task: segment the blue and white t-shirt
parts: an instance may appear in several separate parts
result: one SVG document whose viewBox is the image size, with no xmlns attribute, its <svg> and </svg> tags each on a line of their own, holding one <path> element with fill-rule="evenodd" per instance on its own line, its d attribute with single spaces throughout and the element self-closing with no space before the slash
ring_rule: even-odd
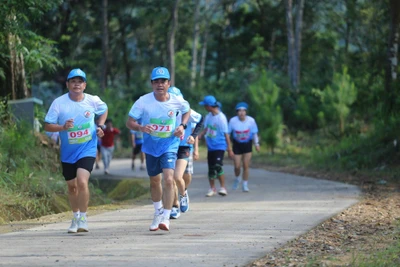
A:
<svg viewBox="0 0 400 267">
<path fill-rule="evenodd" d="M 253 139 L 254 134 L 258 134 L 258 128 L 256 123 L 254 119 L 250 116 L 246 116 L 244 121 L 241 121 L 238 116 L 234 116 L 236 117 L 231 118 L 229 122 L 228 127 L 229 134 L 232 134 L 233 139 L 238 142 L 240 143 L 244 143 L 249 142 Z"/>
<path fill-rule="evenodd" d="M 131 134 L 135 135 L 135 143 L 136 145 L 143 144 L 143 132 L 138 131 L 130 130 Z"/>
<path fill-rule="evenodd" d="M 205 137 L 207 145 L 209 151 L 222 150 L 227 150 L 227 145 L 225 137 L 225 134 L 228 133 L 228 122 L 225 114 L 220 111 L 218 114 L 214 115 L 211 112 L 207 114 L 205 118 L 204 125 L 206 132 Z"/>
<path fill-rule="evenodd" d="M 74 101 L 69 98 L 69 93 L 66 93 L 53 101 L 46 115 L 45 120 L 46 123 L 64 125 L 67 120 L 74 119 L 74 127 L 60 132 L 61 148 L 60 146 L 61 161 L 67 163 L 75 163 L 80 159 L 86 157 L 96 157 L 97 147 L 97 141 L 96 126 L 94 120 L 95 115 L 102 115 L 107 109 L 107 105 L 99 97 L 88 94 L 84 94 L 84 99 L 79 102 Z"/>
<path fill-rule="evenodd" d="M 193 144 L 188 144 L 187 141 L 188 137 L 192 134 L 192 132 L 195 127 L 197 123 L 199 123 L 202 117 L 203 116 L 192 109 L 191 110 L 191 111 L 189 119 L 187 123 L 187 127 L 184 134 L 181 138 L 181 140 L 179 146 L 184 146 L 193 147 Z"/>
<path fill-rule="evenodd" d="M 179 138 L 175 137 L 173 134 L 175 130 L 177 122 L 177 116 L 180 112 L 184 114 L 190 111 L 190 106 L 188 102 L 181 97 L 177 97 L 176 95 L 170 94 L 170 97 L 167 101 L 161 102 L 155 99 L 153 91 L 139 98 L 133 105 L 129 112 L 129 116 L 137 121 L 141 119 L 142 125 L 146 125 L 151 124 L 154 130 L 151 134 L 143 133 L 143 140 L 142 151 L 155 157 L 158 157 L 167 152 L 177 152 L 180 141 Z"/>
</svg>

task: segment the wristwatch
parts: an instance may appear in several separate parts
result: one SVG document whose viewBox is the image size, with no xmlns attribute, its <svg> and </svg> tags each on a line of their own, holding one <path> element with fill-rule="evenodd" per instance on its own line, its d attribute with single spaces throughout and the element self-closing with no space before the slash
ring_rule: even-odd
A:
<svg viewBox="0 0 400 267">
<path fill-rule="evenodd" d="M 185 130 L 187 128 L 187 124 L 185 124 L 181 123 L 180 126 L 182 126 Z"/>
<path fill-rule="evenodd" d="M 106 125 L 97 125 L 97 127 L 99 127 L 103 130 L 107 129 L 106 128 Z"/>
</svg>

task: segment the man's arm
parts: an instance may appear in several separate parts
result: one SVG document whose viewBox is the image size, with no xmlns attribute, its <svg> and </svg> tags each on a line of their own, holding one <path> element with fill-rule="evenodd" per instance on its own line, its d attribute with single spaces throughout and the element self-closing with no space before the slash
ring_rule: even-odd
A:
<svg viewBox="0 0 400 267">
<path fill-rule="evenodd" d="M 234 154 L 231 147 L 230 136 L 228 133 L 223 134 L 225 135 L 225 137 L 227 145 L 227 150 L 229 157 L 233 159 L 234 158 Z"/>
</svg>

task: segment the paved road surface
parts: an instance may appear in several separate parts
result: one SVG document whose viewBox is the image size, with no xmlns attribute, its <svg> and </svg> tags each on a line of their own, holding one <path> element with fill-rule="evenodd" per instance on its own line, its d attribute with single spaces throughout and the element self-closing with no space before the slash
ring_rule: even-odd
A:
<svg viewBox="0 0 400 267">
<path fill-rule="evenodd" d="M 163 231 L 150 232 L 148 228 L 152 219 L 153 208 L 151 204 L 136 208 L 111 212 L 89 217 L 90 232 L 85 234 L 66 234 L 70 221 L 46 225 L 22 231 L 0 235 L 0 266 L 186 266 L 242 266 L 255 260 L 312 228 L 323 221 L 357 202 L 360 192 L 356 186 L 256 169 L 251 170 L 250 192 L 231 191 L 233 168 L 229 165 L 225 166 L 227 179 L 228 197 L 216 196 L 206 199 L 205 194 L 208 188 L 206 163 L 196 162 L 193 182 L 189 190 L 191 203 L 189 212 L 172 221 L 169 232 Z M 111 170 L 112 177 L 119 178 L 115 175 L 144 177 L 146 172 L 130 171 L 130 160 L 113 160 Z M 96 170 L 93 175 L 102 173 L 102 170 Z"/>
</svg>

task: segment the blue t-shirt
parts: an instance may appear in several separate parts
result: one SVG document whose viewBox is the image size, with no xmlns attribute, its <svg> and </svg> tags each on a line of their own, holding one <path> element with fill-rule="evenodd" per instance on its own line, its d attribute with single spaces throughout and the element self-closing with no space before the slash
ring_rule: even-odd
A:
<svg viewBox="0 0 400 267">
<path fill-rule="evenodd" d="M 135 143 L 136 145 L 143 144 L 143 133 L 139 131 L 130 130 L 131 134 L 134 134 L 135 138 Z"/>
<path fill-rule="evenodd" d="M 80 159 L 86 157 L 96 157 L 97 145 L 97 140 L 96 127 L 94 119 L 95 115 L 102 115 L 107 109 L 107 105 L 99 97 L 88 94 L 84 94 L 84 99 L 79 102 L 74 101 L 69 98 L 69 93 L 66 93 L 53 101 L 46 115 L 45 120 L 46 123 L 64 125 L 67 120 L 74 119 L 74 127 L 60 132 L 61 147 L 60 147 L 61 161 L 67 163 L 75 163 Z"/>
<path fill-rule="evenodd" d="M 189 119 L 187 123 L 187 127 L 184 134 L 181 138 L 181 140 L 179 146 L 189 146 L 191 149 L 193 146 L 193 144 L 188 144 L 187 142 L 187 138 L 191 135 L 193 130 L 196 126 L 197 123 L 199 123 L 202 117 L 203 116 L 192 109 L 191 110 L 191 111 Z"/>
<path fill-rule="evenodd" d="M 167 101 L 161 102 L 156 99 L 153 92 L 151 92 L 139 98 L 133 105 L 129 112 L 129 116 L 137 121 L 141 120 L 142 125 L 146 125 L 151 124 L 154 130 L 151 134 L 143 133 L 143 138 L 142 151 L 155 157 L 158 157 L 167 152 L 177 152 L 180 140 L 176 137 L 173 134 L 175 130 L 177 122 L 177 115 L 180 111 L 183 114 L 189 112 L 190 106 L 188 102 L 181 97 L 179 97 L 173 94 L 168 94 L 171 96 Z"/>
<path fill-rule="evenodd" d="M 204 128 L 208 130 L 206 130 L 205 138 L 207 145 L 209 151 L 222 150 L 227 150 L 227 145 L 225 137 L 225 134 L 228 133 L 228 122 L 226 116 L 220 111 L 218 114 L 214 115 L 211 112 L 206 115 L 204 123 Z"/>
</svg>

